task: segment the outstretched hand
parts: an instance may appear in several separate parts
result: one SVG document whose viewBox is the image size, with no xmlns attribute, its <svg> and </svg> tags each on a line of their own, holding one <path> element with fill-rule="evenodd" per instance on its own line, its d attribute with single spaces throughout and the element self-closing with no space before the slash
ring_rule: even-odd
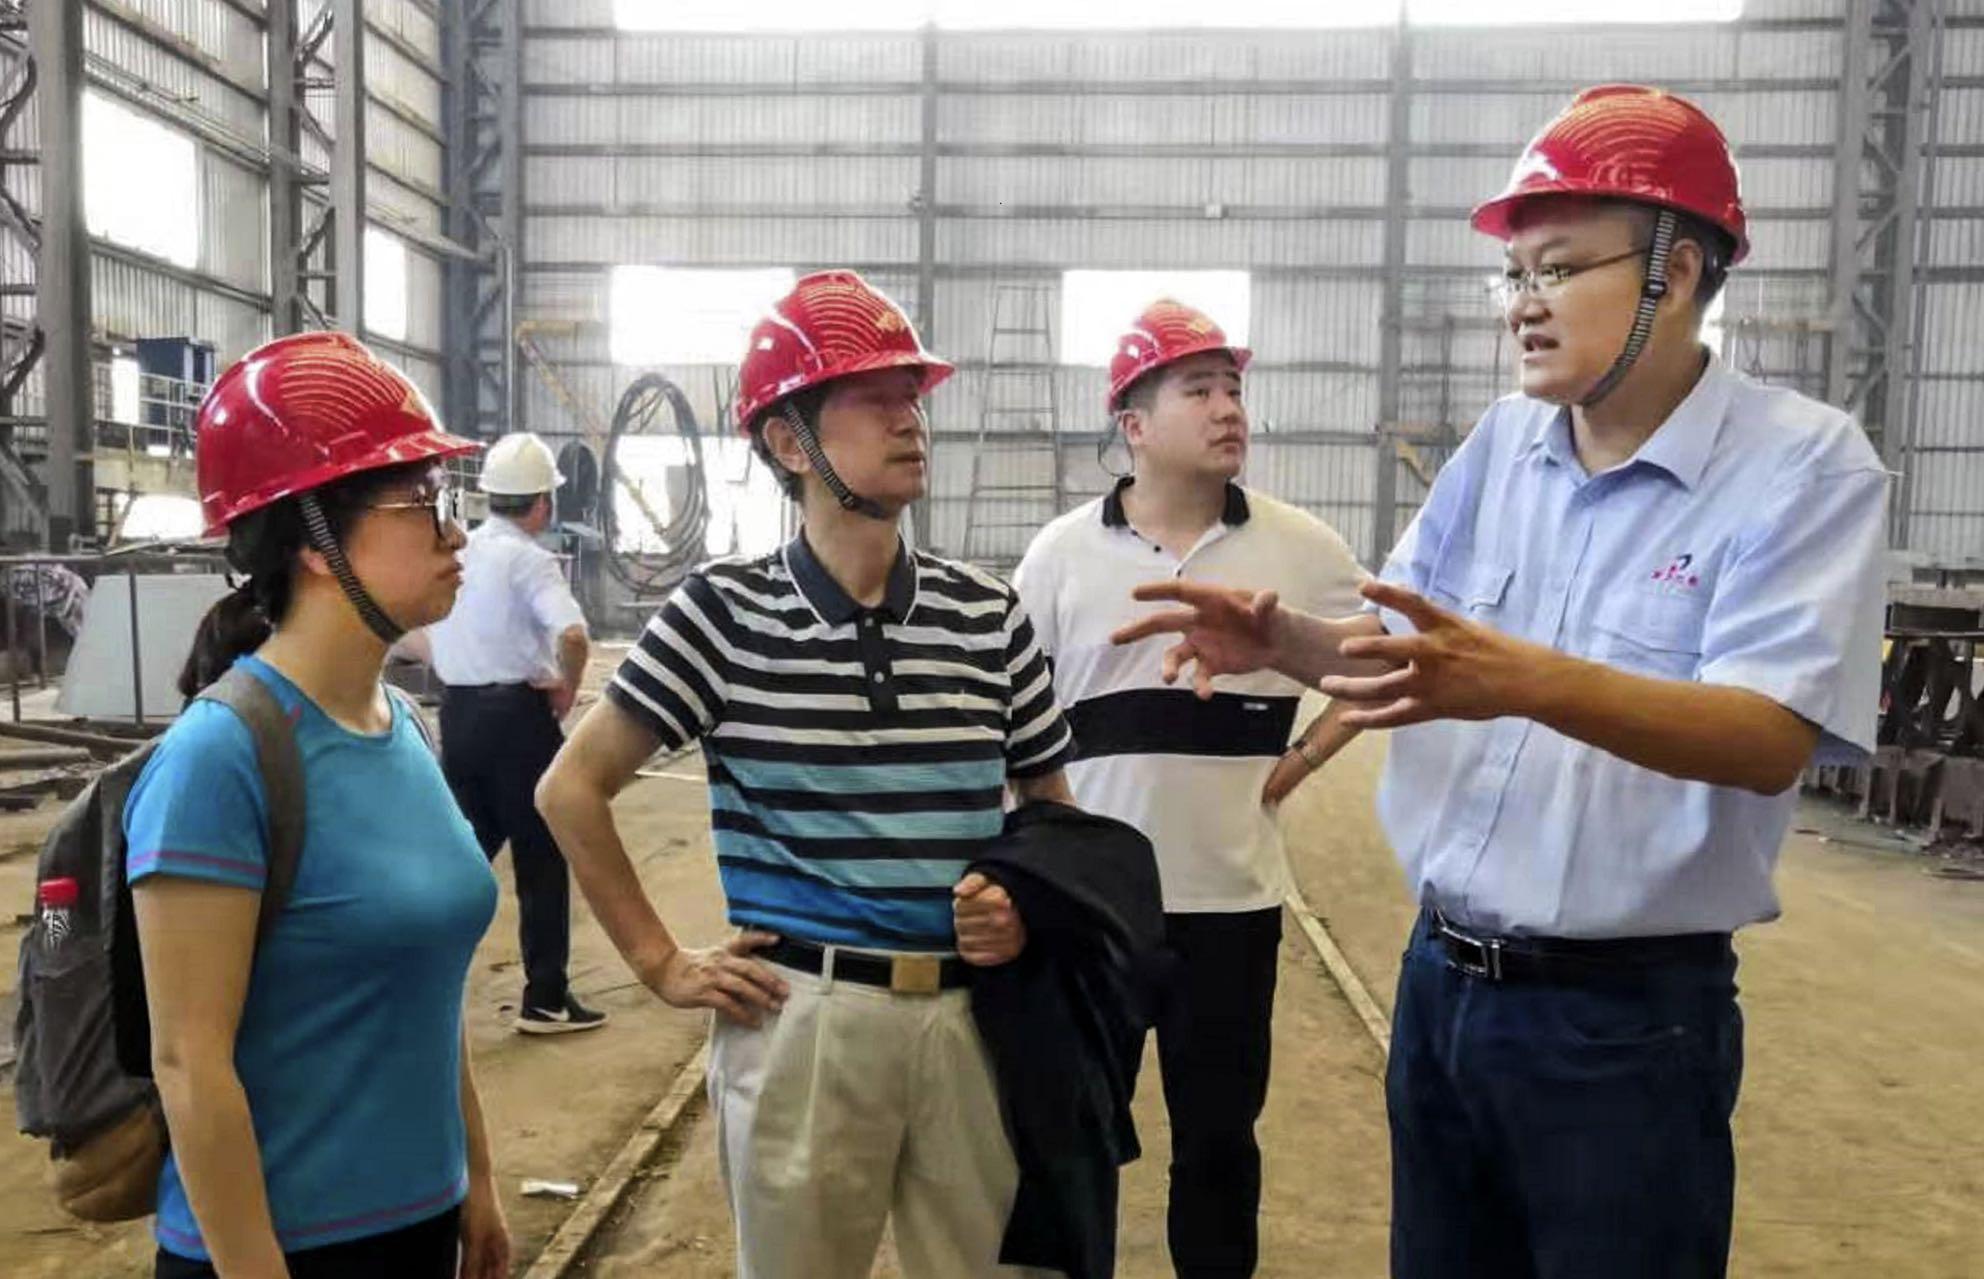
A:
<svg viewBox="0 0 1984 1279">
<path fill-rule="evenodd" d="M 1366 598 L 1407 618 L 1417 633 L 1350 638 L 1341 644 L 1346 658 L 1381 660 L 1396 668 L 1370 677 L 1332 676 L 1320 680 L 1322 693 L 1355 706 L 1343 716 L 1344 725 L 1359 728 L 1395 728 L 1440 719 L 1478 720 L 1529 713 L 1530 693 L 1559 654 L 1441 609 L 1417 593 L 1394 584 L 1373 580 L 1359 588 Z"/>
<path fill-rule="evenodd" d="M 1185 579 L 1171 579 L 1136 586 L 1132 597 L 1141 601 L 1175 601 L 1184 607 L 1157 612 L 1121 627 L 1111 636 L 1112 644 L 1125 645 L 1157 634 L 1174 633 L 1183 637 L 1162 655 L 1162 674 L 1166 683 L 1174 683 L 1189 665 L 1195 692 L 1201 699 L 1213 696 L 1212 678 L 1219 675 L 1242 674 L 1273 666 L 1288 625 L 1274 590 L 1253 592 Z"/>
</svg>

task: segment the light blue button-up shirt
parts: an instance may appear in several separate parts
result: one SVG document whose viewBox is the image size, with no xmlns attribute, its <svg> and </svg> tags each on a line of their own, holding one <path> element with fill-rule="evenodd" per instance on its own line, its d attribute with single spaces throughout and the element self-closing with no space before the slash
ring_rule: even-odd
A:
<svg viewBox="0 0 1984 1279">
<path fill-rule="evenodd" d="M 1788 390 L 1759 384 L 1712 361 L 1690 394 L 1630 460 L 1591 476 L 1576 459 L 1568 410 L 1517 395 L 1493 405 L 1438 476 L 1425 504 L 1388 561 L 1382 574 L 1484 624 L 1558 650 L 1651 677 L 1737 686 L 1764 694 L 1821 728 L 1820 762 L 1852 762 L 1873 749 L 1884 609 L 1886 472 L 1850 416 Z M 1520 718 L 1435 723 L 1394 732 L 1378 802 L 1383 825 L 1420 900 L 1484 931 L 1551 936 L 1615 937 L 1729 930 L 1779 914 L 1770 877 L 1793 811 L 1796 789 L 1775 796 L 1667 777 Z M 1411 623 L 1387 611 L 1387 629 L 1407 632 Z"/>
</svg>

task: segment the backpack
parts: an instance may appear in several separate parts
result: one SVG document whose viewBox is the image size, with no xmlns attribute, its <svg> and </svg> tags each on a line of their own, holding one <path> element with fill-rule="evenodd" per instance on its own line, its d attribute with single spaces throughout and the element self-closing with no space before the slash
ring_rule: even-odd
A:
<svg viewBox="0 0 1984 1279">
<path fill-rule="evenodd" d="M 64 1210 L 84 1220 L 110 1222 L 151 1215 L 168 1140 L 152 1074 L 149 1017 L 127 865 L 122 811 L 156 744 L 156 739 L 107 767 L 64 811 L 42 845 L 35 882 L 72 879 L 78 891 L 64 918 L 37 907 L 20 949 L 15 1090 L 20 1131 L 49 1139 L 55 1192 Z M 232 708 L 251 730 L 268 812 L 267 866 L 254 939 L 259 951 L 288 901 L 302 850 L 306 809 L 302 761 L 289 716 L 263 680 L 236 666 L 197 696 Z M 404 695 L 388 687 L 390 700 L 405 708 L 430 750 L 434 743 L 423 717 Z"/>
</svg>

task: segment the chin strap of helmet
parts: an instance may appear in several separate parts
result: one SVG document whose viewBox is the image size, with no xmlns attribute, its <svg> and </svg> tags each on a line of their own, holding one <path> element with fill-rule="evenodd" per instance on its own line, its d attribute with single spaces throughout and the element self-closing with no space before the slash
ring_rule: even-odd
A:
<svg viewBox="0 0 1984 1279">
<path fill-rule="evenodd" d="M 324 558 L 347 600 L 372 632 L 388 645 L 396 642 L 406 633 L 382 609 L 361 584 L 330 528 L 329 523 L 315 494 L 305 492 L 298 500 L 308 541 Z"/>
<path fill-rule="evenodd" d="M 792 430 L 811 467 L 843 509 L 878 521 L 893 522 L 897 518 L 872 500 L 852 492 L 831 465 L 813 427 L 788 399 L 779 409 L 780 415 Z"/>
<path fill-rule="evenodd" d="M 1622 351 L 1607 371 L 1578 403 L 1583 407 L 1591 407 L 1615 390 L 1642 352 L 1651 335 L 1659 304 L 1668 291 L 1667 268 L 1678 220 L 1672 210 L 1660 209 L 1647 253 L 1641 292 L 1631 329 Z"/>
</svg>

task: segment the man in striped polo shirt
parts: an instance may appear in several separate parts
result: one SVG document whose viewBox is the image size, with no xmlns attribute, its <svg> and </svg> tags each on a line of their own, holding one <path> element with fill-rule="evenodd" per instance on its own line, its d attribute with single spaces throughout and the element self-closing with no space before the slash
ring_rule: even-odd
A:
<svg viewBox="0 0 1984 1279">
<path fill-rule="evenodd" d="M 1054 664 L 1056 684 L 1077 738 L 1069 776 L 1081 806 L 1140 828 L 1155 847 L 1161 876 L 1168 945 L 1180 962 L 1156 1021 L 1159 1060 L 1171 1129 L 1168 1241 L 1175 1272 L 1186 1279 L 1252 1275 L 1257 1261 L 1261 1162 L 1254 1130 L 1268 1087 L 1272 1010 L 1287 872 L 1275 807 L 1352 737 L 1333 708 L 1289 745 L 1302 687 L 1272 672 L 1224 679 L 1206 701 L 1163 683 L 1156 658 L 1162 644 L 1127 649 L 1111 644 L 1111 632 L 1149 612 L 1123 586 L 1158 575 L 1269 588 L 1334 609 L 1356 608 L 1360 570 L 1344 541 L 1321 520 L 1236 483 L 1246 459 L 1249 427 L 1241 380 L 1251 352 L 1231 344 L 1210 316 L 1164 299 L 1148 307 L 1123 334 L 1112 362 L 1108 401 L 1135 459 L 1135 477 L 1043 528 L 1020 565 L 1016 585 Z"/>
<path fill-rule="evenodd" d="M 964 868 L 1002 829 L 1002 798 L 1071 800 L 1060 769 L 1071 745 L 1045 660 L 1013 589 L 977 569 L 908 550 L 896 530 L 900 513 L 926 490 L 928 437 L 919 400 L 953 369 L 925 350 L 900 309 L 850 271 L 807 275 L 754 330 L 740 373 L 737 419 L 803 511 L 802 535 L 768 556 L 715 563 L 691 575 L 657 614 L 541 784 L 538 799 L 594 911 L 638 976 L 670 1005 L 715 1009 L 709 1084 L 743 1277 L 865 1277 L 889 1218 L 906 1273 L 953 1278 L 1023 1273 L 996 1263 L 1018 1176 L 984 1050 L 970 1015 L 964 965 L 1010 962 L 1025 944 L 1025 928 L 1003 890 Z M 731 921 L 742 931 L 726 945 L 699 950 L 679 946 L 649 904 L 614 826 L 609 802 L 654 752 L 700 740 L 708 766 L 715 846 Z"/>
</svg>

